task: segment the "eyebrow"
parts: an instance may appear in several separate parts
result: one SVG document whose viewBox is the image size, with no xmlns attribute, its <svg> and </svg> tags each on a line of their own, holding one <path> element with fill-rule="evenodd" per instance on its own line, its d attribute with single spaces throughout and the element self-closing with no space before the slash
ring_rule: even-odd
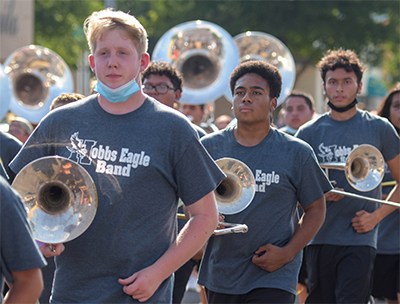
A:
<svg viewBox="0 0 400 304">
<path fill-rule="evenodd" d="M 331 77 L 327 79 L 328 81 L 331 80 L 341 80 L 339 79 L 348 80 L 353 80 L 354 82 L 354 78 L 352 77 L 339 78 L 335 78 Z"/>
<path fill-rule="evenodd" d="M 257 89 L 262 90 L 266 92 L 266 91 L 263 87 L 257 86 L 251 86 L 250 89 Z M 239 86 L 234 89 L 236 90 L 241 89 L 245 89 L 245 87 L 243 86 Z"/>
</svg>

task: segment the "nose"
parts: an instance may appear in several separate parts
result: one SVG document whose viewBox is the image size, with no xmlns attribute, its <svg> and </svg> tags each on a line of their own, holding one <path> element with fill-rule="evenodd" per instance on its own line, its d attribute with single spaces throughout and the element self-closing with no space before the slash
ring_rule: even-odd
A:
<svg viewBox="0 0 400 304">
<path fill-rule="evenodd" d="M 110 68 L 114 68 L 118 66 L 118 62 L 117 57 L 116 55 L 111 53 L 109 57 L 109 61 L 108 64 Z"/>
<path fill-rule="evenodd" d="M 336 89 L 336 91 L 343 91 L 343 86 L 341 82 L 338 82 Z"/>
<path fill-rule="evenodd" d="M 243 96 L 242 101 L 242 103 L 247 103 L 245 102 L 252 103 L 252 100 L 250 96 L 250 92 L 245 92 L 247 93 Z"/>
</svg>

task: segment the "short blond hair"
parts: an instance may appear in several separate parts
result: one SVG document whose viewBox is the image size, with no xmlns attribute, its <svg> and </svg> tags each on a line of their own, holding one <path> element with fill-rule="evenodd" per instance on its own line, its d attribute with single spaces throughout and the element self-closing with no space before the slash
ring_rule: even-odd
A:
<svg viewBox="0 0 400 304">
<path fill-rule="evenodd" d="M 133 16 L 121 11 L 115 11 L 108 7 L 107 9 L 92 13 L 84 22 L 84 30 L 90 51 L 93 54 L 96 48 L 96 43 L 103 35 L 106 31 L 117 28 L 123 30 L 133 42 L 138 52 L 139 56 L 147 52 L 148 48 L 148 39 L 146 30 L 140 22 Z"/>
</svg>

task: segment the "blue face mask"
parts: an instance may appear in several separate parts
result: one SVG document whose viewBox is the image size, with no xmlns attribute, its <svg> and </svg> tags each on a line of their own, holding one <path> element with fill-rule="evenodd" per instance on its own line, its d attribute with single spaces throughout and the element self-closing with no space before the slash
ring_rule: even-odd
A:
<svg viewBox="0 0 400 304">
<path fill-rule="evenodd" d="M 107 86 L 99 80 L 98 80 L 96 85 L 94 89 L 96 91 L 106 99 L 111 102 L 114 103 L 120 102 L 124 102 L 131 96 L 135 93 L 140 90 L 139 86 L 134 77 L 132 80 L 118 88 L 114 89 L 112 89 Z"/>
<path fill-rule="evenodd" d="M 136 75 L 132 80 L 125 84 L 115 89 L 110 88 L 99 80 L 97 80 L 97 83 L 94 89 L 97 92 L 104 97 L 104 98 L 113 103 L 124 102 L 131 96 L 140 90 L 140 88 L 138 84 L 135 80 L 140 71 L 140 66 Z"/>
</svg>

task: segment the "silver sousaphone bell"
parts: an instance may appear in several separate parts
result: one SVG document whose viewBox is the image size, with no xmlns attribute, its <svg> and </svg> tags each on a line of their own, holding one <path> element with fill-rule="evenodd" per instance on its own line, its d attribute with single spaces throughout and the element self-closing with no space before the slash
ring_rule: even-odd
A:
<svg viewBox="0 0 400 304">
<path fill-rule="evenodd" d="M 169 63 L 176 68 L 183 78 L 183 92 L 180 101 L 186 103 L 194 105 L 203 104 L 217 99 L 223 96 L 225 91 L 229 86 L 229 78 L 232 71 L 239 63 L 239 53 L 232 36 L 226 30 L 219 26 L 207 21 L 198 20 L 183 23 L 176 26 L 167 31 L 159 40 L 156 44 L 152 56 L 152 61 L 164 61 Z"/>
<path fill-rule="evenodd" d="M 10 102 L 11 89 L 10 87 L 9 80 L 6 74 L 4 72 L 3 67 L 0 63 L 0 120 L 2 120 L 7 113 L 9 108 Z"/>
<path fill-rule="evenodd" d="M 10 109 L 13 113 L 26 119 L 35 124 L 39 122 L 49 111 L 52 100 L 60 94 L 73 92 L 73 79 L 69 68 L 65 61 L 57 54 L 51 50 L 42 46 L 30 45 L 18 49 L 8 56 L 4 63 L 4 71 L 9 77 L 12 90 L 10 105 Z"/>
<path fill-rule="evenodd" d="M 231 158 L 222 158 L 215 161 L 217 164 L 227 177 L 219 185 L 214 192 L 218 210 L 219 213 L 227 215 L 239 213 L 249 206 L 253 199 L 255 194 L 255 179 L 253 174 L 248 166 L 239 160 Z M 213 234 L 217 236 L 220 235 L 232 233 L 245 233 L 249 230 L 246 224 L 236 224 L 221 222 L 220 225 L 223 225 L 228 228 L 215 230 Z"/>
<path fill-rule="evenodd" d="M 280 105 L 291 92 L 295 83 L 296 73 L 296 68 L 294 59 L 291 53 L 285 44 L 274 36 L 266 33 L 255 31 L 247 31 L 247 32 L 239 34 L 233 38 L 239 51 L 240 57 L 240 63 L 249 60 L 261 60 L 269 63 L 277 68 L 282 76 L 282 91 L 276 106 Z M 230 98 L 232 92 L 228 92 Z"/>
<path fill-rule="evenodd" d="M 95 216 L 97 208 L 97 193 L 94 183 L 92 179 L 85 169 L 76 163 L 66 158 L 58 156 L 48 156 L 36 160 L 28 164 L 18 173 L 13 182 L 12 186 L 20 195 L 27 211 L 28 215 L 28 220 L 33 232 L 33 237 L 37 240 L 45 243 L 54 244 L 68 242 L 80 236 L 91 224 Z"/>
</svg>

